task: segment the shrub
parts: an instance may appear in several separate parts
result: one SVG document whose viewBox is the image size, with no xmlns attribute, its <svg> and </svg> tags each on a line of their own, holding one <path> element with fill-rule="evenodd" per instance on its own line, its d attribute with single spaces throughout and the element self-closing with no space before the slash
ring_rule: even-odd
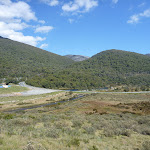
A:
<svg viewBox="0 0 150 150">
<path fill-rule="evenodd" d="M 89 134 L 94 134 L 95 133 L 95 129 L 92 127 L 83 127 L 86 133 Z"/>
<path fill-rule="evenodd" d="M 3 143 L 3 138 L 0 137 L 0 145 L 4 144 Z"/>
<path fill-rule="evenodd" d="M 124 90 L 124 92 L 129 92 L 129 88 L 127 87 L 125 87 Z"/>
<path fill-rule="evenodd" d="M 114 134 L 114 132 L 110 130 L 106 131 L 105 129 L 104 134 L 106 137 L 112 137 Z"/>
<path fill-rule="evenodd" d="M 148 127 L 146 128 L 144 128 L 142 132 L 143 135 L 150 135 L 150 128 Z"/>
<path fill-rule="evenodd" d="M 74 93 L 71 91 L 69 91 L 69 95 L 72 95 Z"/>
<path fill-rule="evenodd" d="M 75 136 L 80 136 L 81 134 L 80 130 L 76 129 L 72 129 L 72 130 L 69 128 L 64 128 L 65 133 L 74 137 Z"/>
<path fill-rule="evenodd" d="M 80 144 L 80 140 L 76 138 L 72 139 L 68 144 L 69 148 L 71 145 L 75 146 L 79 146 Z"/>
<path fill-rule="evenodd" d="M 90 148 L 88 149 L 90 150 L 98 150 L 98 148 L 94 145 Z"/>
<path fill-rule="evenodd" d="M 104 131 L 104 135 L 107 137 L 117 136 L 121 135 L 130 137 L 131 136 L 131 132 L 128 130 L 121 128 L 115 128 L 111 129 L 105 129 Z"/>
<path fill-rule="evenodd" d="M 48 137 L 55 138 L 59 138 L 59 130 L 54 128 L 49 129 L 46 133 L 47 138 Z"/>
<path fill-rule="evenodd" d="M 83 139 L 83 141 L 85 144 L 89 143 L 89 139 Z"/>
<path fill-rule="evenodd" d="M 7 119 L 8 120 L 9 119 L 13 119 L 14 117 L 14 115 L 12 114 L 5 114 L 3 117 L 3 119 Z"/>
<path fill-rule="evenodd" d="M 81 127 L 82 125 L 82 121 L 78 119 L 77 121 L 77 119 L 72 121 L 73 123 L 72 127 Z"/>
<path fill-rule="evenodd" d="M 145 141 L 142 145 L 142 150 L 150 150 L 150 141 Z"/>
<path fill-rule="evenodd" d="M 35 150 L 31 143 L 30 143 L 22 150 Z"/>
<path fill-rule="evenodd" d="M 131 132 L 128 130 L 123 130 L 121 133 L 121 135 L 129 137 L 131 136 Z"/>
<path fill-rule="evenodd" d="M 7 130 L 7 134 L 11 136 L 14 135 L 15 135 L 15 133 L 13 129 L 14 128 L 10 128 Z"/>
</svg>

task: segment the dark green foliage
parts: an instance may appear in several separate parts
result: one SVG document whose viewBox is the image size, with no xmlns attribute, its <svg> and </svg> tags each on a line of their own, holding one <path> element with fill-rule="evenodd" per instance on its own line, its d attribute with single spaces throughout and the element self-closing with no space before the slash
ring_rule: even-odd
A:
<svg viewBox="0 0 150 150">
<path fill-rule="evenodd" d="M 129 92 L 129 88 L 127 87 L 125 87 L 124 90 L 124 92 Z"/>
<path fill-rule="evenodd" d="M 15 78 L 12 78 L 10 77 L 6 79 L 5 82 L 7 86 L 10 82 L 11 83 L 18 84 L 19 82 L 20 81 Z"/>
<path fill-rule="evenodd" d="M 142 146 L 142 150 L 149 150 L 150 148 L 150 141 L 145 141 Z"/>
<path fill-rule="evenodd" d="M 94 145 L 88 150 L 98 150 L 98 148 Z"/>
<path fill-rule="evenodd" d="M 71 91 L 69 91 L 69 95 L 72 95 L 74 93 Z"/>
<path fill-rule="evenodd" d="M 150 86 L 150 57 L 146 55 L 139 54 L 125 51 L 117 50 L 112 50 L 104 51 L 95 55 L 87 60 L 80 62 L 74 63 L 71 59 L 48 52 L 25 44 L 13 41 L 8 39 L 0 38 L 0 79 L 4 78 L 8 79 L 6 81 L 7 84 L 12 83 L 17 83 L 21 80 L 27 80 L 27 84 L 33 85 L 38 87 L 62 89 L 97 89 L 103 87 L 121 85 L 127 85 L 127 88 L 123 89 L 127 92 L 128 90 L 129 92 L 128 85 L 138 85 L 138 87 L 141 87 L 141 90 L 149 90 Z"/>
<path fill-rule="evenodd" d="M 53 71 L 61 69 L 67 65 L 73 63 L 73 62 L 71 59 L 51 53 L 47 51 L 25 44 L 14 41 L 8 39 L 0 38 L 0 78 L 6 78 L 10 77 L 12 78 L 29 77 L 42 74 L 42 73 L 47 74 L 53 73 Z M 43 80 L 43 84 L 45 84 Z"/>
<path fill-rule="evenodd" d="M 76 138 L 72 139 L 68 144 L 69 148 L 71 145 L 75 146 L 79 146 L 80 144 L 80 140 Z"/>
<path fill-rule="evenodd" d="M 3 143 L 3 139 L 4 138 L 0 137 L 0 145 L 4 144 Z"/>
<path fill-rule="evenodd" d="M 2 118 L 6 120 L 13 119 L 15 115 L 13 114 L 5 114 L 2 116 L 0 116 L 0 118 Z"/>
<path fill-rule="evenodd" d="M 35 77 L 28 80 L 27 83 L 36 86 L 44 87 L 49 88 L 60 88 L 81 89 L 97 89 L 101 87 L 121 85 L 134 85 L 143 86 L 147 88 L 141 88 L 144 90 L 149 88 L 150 84 L 150 57 L 140 54 L 125 51 L 117 50 L 107 50 L 109 51 L 104 51 L 84 61 L 75 63 L 62 70 L 54 72 L 53 74 L 46 74 L 38 76 L 35 76 Z M 129 91 L 128 87 L 127 89 L 126 87 L 125 92 Z"/>
</svg>

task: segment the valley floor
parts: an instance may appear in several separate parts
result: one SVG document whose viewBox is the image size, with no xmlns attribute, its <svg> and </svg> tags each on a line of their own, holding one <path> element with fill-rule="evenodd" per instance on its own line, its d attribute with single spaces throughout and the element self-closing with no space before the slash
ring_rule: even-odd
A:
<svg viewBox="0 0 150 150">
<path fill-rule="evenodd" d="M 70 101 L 63 103 L 57 103 L 53 105 L 12 113 L 7 113 L 4 111 L 22 107 L 28 107 L 36 104 L 47 103 L 69 99 L 78 95 L 78 93 L 66 92 L 59 91 L 54 93 L 32 96 L 8 97 L 2 100 L 8 102 L 0 105 L 0 143 L 0 149 L 5 150 L 52 150 L 56 149 L 61 150 L 148 150 L 150 147 L 150 93 L 143 93 L 139 94 L 135 93 L 130 94 L 118 93 L 98 93 L 86 94 L 84 97 L 74 101 Z"/>
</svg>

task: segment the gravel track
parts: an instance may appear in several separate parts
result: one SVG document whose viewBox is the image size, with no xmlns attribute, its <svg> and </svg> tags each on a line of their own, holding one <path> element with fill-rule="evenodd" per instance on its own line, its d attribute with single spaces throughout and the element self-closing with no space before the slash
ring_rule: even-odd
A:
<svg viewBox="0 0 150 150">
<path fill-rule="evenodd" d="M 26 87 L 30 90 L 22 92 L 18 92 L 7 94 L 0 94 L 0 97 L 4 97 L 17 96 L 26 96 L 37 95 L 49 93 L 60 91 L 61 90 L 56 90 L 50 89 L 40 88 L 27 85 L 25 82 L 21 82 L 20 81 L 19 86 L 24 87 Z"/>
<path fill-rule="evenodd" d="M 9 94 L 1 94 L 0 97 L 4 97 L 15 96 L 26 96 L 37 95 L 49 93 L 60 91 L 62 90 L 57 90 L 42 88 L 35 87 L 28 85 L 24 82 L 21 82 L 18 84 L 22 87 L 27 87 L 29 90 L 28 91 L 20 92 Z M 136 93 L 134 94 L 139 93 L 150 93 L 150 91 L 133 92 L 102 92 L 86 91 L 75 91 L 78 92 L 93 93 L 122 93 L 131 94 Z"/>
<path fill-rule="evenodd" d="M 26 82 L 21 82 L 18 84 L 22 87 L 26 87 L 30 89 L 30 90 L 22 92 L 20 92 L 22 96 L 38 95 L 43 94 L 55 92 L 59 91 L 61 90 L 55 90 L 51 89 L 41 88 L 30 86 L 26 84 L 24 83 Z"/>
</svg>

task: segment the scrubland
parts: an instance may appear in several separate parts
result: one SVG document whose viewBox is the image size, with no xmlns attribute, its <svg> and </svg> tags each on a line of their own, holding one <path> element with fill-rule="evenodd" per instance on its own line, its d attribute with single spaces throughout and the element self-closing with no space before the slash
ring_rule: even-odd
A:
<svg viewBox="0 0 150 150">
<path fill-rule="evenodd" d="M 42 107 L 34 109 L 12 113 L 1 111 L 0 116 L 0 150 L 56 150 L 54 149 L 62 150 L 150 150 L 150 94 L 105 94 L 99 93 L 101 94 L 88 94 L 84 97 L 75 101 L 72 101 L 64 103 L 59 103 L 55 105 L 51 106 Z M 57 94 L 56 99 L 60 100 L 64 99 L 63 95 Z M 73 93 L 65 93 L 67 99 Z M 22 105 L 18 105 L 18 107 L 23 107 Z M 51 102 L 51 97 L 49 99 Z M 48 102 L 48 98 L 46 102 Z"/>
</svg>

